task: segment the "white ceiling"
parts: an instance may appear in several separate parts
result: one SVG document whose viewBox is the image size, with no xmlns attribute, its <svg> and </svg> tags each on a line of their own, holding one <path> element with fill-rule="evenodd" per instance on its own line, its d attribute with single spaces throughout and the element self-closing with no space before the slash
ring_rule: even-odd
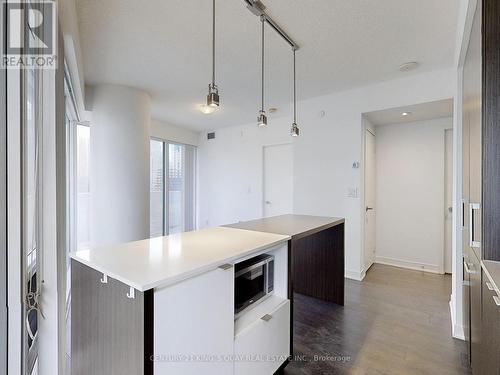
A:
<svg viewBox="0 0 500 375">
<path fill-rule="evenodd" d="M 382 125 L 399 124 L 449 117 L 453 116 L 453 100 L 451 99 L 444 100 L 401 107 L 366 113 L 364 115 L 373 125 L 378 126 Z M 408 116 L 403 116 L 402 113 L 408 113 Z"/>
<path fill-rule="evenodd" d="M 260 25 L 257 18 L 246 9 L 243 0 L 217 0 L 217 80 L 221 96 L 221 111 L 211 115 L 203 115 L 198 108 L 204 102 L 211 75 L 211 0 L 77 0 L 86 83 L 115 83 L 144 89 L 152 95 L 152 114 L 154 118 L 196 130 L 204 130 L 256 121 L 260 99 Z M 459 2 L 454 0 L 318 0 L 310 1 L 264 0 L 268 12 L 302 47 L 297 53 L 298 98 L 302 99 L 422 72 L 451 66 L 453 61 Z M 291 114 L 292 84 L 292 54 L 289 46 L 268 28 L 267 37 L 267 107 L 279 107 L 278 116 Z M 420 69 L 407 73 L 401 73 L 397 66 L 408 61 L 420 61 Z"/>
</svg>

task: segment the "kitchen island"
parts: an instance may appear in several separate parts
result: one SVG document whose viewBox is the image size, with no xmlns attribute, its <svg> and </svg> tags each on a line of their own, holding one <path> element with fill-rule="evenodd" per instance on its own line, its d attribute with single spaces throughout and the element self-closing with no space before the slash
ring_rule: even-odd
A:
<svg viewBox="0 0 500 375">
<path fill-rule="evenodd" d="M 292 339 L 290 343 L 290 353 L 294 354 L 293 345 L 293 309 L 294 293 L 304 294 L 312 297 L 341 305 L 344 305 L 344 276 L 345 270 L 344 261 L 345 257 L 344 240 L 344 233 L 345 219 L 341 218 L 288 214 L 232 224 L 227 227 L 284 235 L 289 236 L 288 246 L 289 274 L 288 298 L 291 305 L 291 320 L 290 331 Z"/>
<path fill-rule="evenodd" d="M 290 246 L 307 250 L 312 246 L 318 247 L 317 253 L 309 256 L 319 256 L 332 246 L 331 228 L 342 228 L 342 264 L 343 260 L 343 220 L 325 223 L 320 217 L 312 229 L 308 224 L 306 233 L 301 228 L 292 235 L 253 230 L 225 227 L 212 228 L 76 252 L 72 254 L 71 284 L 72 288 L 71 363 L 72 374 L 118 374 L 122 375 L 159 374 L 269 375 L 279 371 L 287 364 L 291 351 L 292 314 L 290 297 L 294 283 L 291 279 L 293 262 L 289 257 Z M 269 296 L 239 313 L 235 314 L 235 277 L 238 267 L 257 256 L 273 257 L 273 289 Z M 308 259 L 305 270 L 318 262 Z M 306 283 L 305 287 L 314 291 L 316 287 Z M 310 243 L 312 235 L 319 235 Z M 292 223 L 285 219 L 282 223 Z"/>
</svg>

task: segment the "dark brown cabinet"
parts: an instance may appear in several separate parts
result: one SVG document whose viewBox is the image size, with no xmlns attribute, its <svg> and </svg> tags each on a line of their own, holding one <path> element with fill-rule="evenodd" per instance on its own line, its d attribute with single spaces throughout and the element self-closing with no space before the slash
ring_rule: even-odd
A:
<svg viewBox="0 0 500 375">
<path fill-rule="evenodd" d="M 480 216 L 482 183 L 481 174 L 482 152 L 481 137 L 482 63 L 482 2 L 478 1 L 475 13 L 464 66 L 463 75 L 462 161 L 462 183 L 463 199 L 462 216 L 463 226 L 462 230 L 463 264 L 463 280 L 464 332 L 469 348 L 469 359 L 475 375 L 480 373 L 481 317 L 481 258 L 480 237 L 481 229 Z"/>
<path fill-rule="evenodd" d="M 481 357 L 482 347 L 482 337 L 481 326 L 482 318 L 481 307 L 482 303 L 481 298 L 481 265 L 474 252 L 472 252 L 469 257 L 470 292 L 470 336 L 471 358 L 471 363 L 473 374 L 478 375 L 483 373 L 481 369 L 482 363 Z"/>
<path fill-rule="evenodd" d="M 465 337 L 469 345 L 469 353 L 473 375 L 500 375 L 500 305 L 500 291 L 494 289 L 494 283 L 487 272 L 486 261 L 500 261 L 500 70 L 500 0 L 478 0 L 473 22 L 463 69 L 462 168 L 462 182 L 463 198 L 462 205 L 463 285 L 463 310 Z"/>
<path fill-rule="evenodd" d="M 474 374 L 495 375 L 500 375 L 500 305 L 499 307 L 494 299 L 499 297 L 494 289 L 493 291 L 492 283 L 484 272 L 482 274 L 482 304 L 481 335 L 482 344 L 481 345 L 481 358 L 480 373 L 474 372 Z"/>
</svg>

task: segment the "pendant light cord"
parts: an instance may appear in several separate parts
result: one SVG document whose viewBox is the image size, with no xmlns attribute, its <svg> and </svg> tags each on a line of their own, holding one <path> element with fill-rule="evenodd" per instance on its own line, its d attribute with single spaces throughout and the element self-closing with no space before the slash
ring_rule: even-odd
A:
<svg viewBox="0 0 500 375">
<path fill-rule="evenodd" d="M 215 87 L 215 46 L 216 40 L 215 42 L 216 24 L 215 26 L 216 20 L 215 16 L 216 8 L 215 0 L 213 0 L 213 17 L 212 21 L 213 21 L 212 29 L 213 33 L 212 38 L 213 36 L 212 45 L 212 64 L 213 62 L 212 69 L 212 87 Z"/>
<path fill-rule="evenodd" d="M 296 103 L 297 105 L 296 96 L 296 49 L 293 49 L 293 86 L 293 90 L 294 110 L 294 123 L 296 123 Z"/>
<path fill-rule="evenodd" d="M 262 35 L 262 44 L 261 48 L 262 48 L 261 54 L 262 52 L 261 71 L 262 75 L 261 90 L 261 110 L 264 111 L 264 80 L 265 68 L 264 64 L 265 50 L 264 46 L 265 44 L 265 35 L 264 37 L 265 31 L 265 17 L 261 15 L 261 19 L 262 27 L 261 25 Z"/>
</svg>

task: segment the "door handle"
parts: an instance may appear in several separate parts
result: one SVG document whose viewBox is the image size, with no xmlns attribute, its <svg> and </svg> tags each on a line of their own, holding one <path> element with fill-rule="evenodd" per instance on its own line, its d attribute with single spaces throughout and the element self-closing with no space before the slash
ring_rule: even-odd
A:
<svg viewBox="0 0 500 375">
<path fill-rule="evenodd" d="M 369 210 L 373 210 L 374 208 L 366 206 L 365 212 L 368 212 Z"/>
<path fill-rule="evenodd" d="M 474 270 L 469 268 L 469 266 L 468 262 L 464 261 L 464 265 L 465 271 L 469 274 L 474 274 L 477 272 Z"/>
<path fill-rule="evenodd" d="M 478 248 L 482 245 L 480 241 L 476 241 L 474 237 L 474 210 L 478 210 L 482 207 L 480 203 L 470 203 L 469 206 L 469 240 L 470 244 L 469 244 L 471 248 Z"/>
<path fill-rule="evenodd" d="M 462 229 L 465 229 L 466 225 L 465 220 L 465 212 L 466 200 L 464 199 L 461 200 L 462 206 L 461 221 Z"/>
</svg>

